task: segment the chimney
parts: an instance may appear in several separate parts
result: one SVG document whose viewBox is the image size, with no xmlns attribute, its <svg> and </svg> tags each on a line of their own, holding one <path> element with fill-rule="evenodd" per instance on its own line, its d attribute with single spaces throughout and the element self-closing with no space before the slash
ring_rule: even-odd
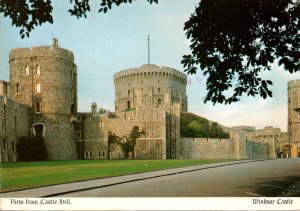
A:
<svg viewBox="0 0 300 211">
<path fill-rule="evenodd" d="M 54 37 L 53 36 L 53 41 L 52 45 L 56 47 L 58 47 L 58 39 Z"/>
<path fill-rule="evenodd" d="M 96 103 L 92 103 L 91 109 L 92 115 L 97 115 L 97 104 Z"/>
</svg>

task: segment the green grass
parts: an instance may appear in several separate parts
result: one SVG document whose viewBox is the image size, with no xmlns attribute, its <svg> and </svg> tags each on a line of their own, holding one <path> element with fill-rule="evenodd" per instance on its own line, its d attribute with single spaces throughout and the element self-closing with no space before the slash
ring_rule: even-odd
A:
<svg viewBox="0 0 300 211">
<path fill-rule="evenodd" d="M 179 167 L 205 164 L 229 161 L 227 160 L 78 160 L 74 161 L 55 161 L 33 162 L 27 162 L 5 163 L 0 164 L 0 181 L 1 191 L 5 191 L 35 187 L 79 181 L 110 177 L 129 174 L 145 172 Z"/>
</svg>

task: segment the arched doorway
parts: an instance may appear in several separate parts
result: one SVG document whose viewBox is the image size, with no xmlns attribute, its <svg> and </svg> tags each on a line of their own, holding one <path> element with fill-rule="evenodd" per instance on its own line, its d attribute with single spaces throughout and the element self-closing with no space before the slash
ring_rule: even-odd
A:
<svg viewBox="0 0 300 211">
<path fill-rule="evenodd" d="M 282 148 L 282 158 L 290 158 L 291 156 L 291 146 L 289 145 L 283 145 Z"/>
</svg>

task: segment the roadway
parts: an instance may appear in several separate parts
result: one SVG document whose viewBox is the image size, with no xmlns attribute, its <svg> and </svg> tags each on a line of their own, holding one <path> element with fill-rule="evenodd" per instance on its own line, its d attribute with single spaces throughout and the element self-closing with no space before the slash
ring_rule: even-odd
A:
<svg viewBox="0 0 300 211">
<path fill-rule="evenodd" d="M 219 166 L 212 168 L 202 169 L 185 172 L 152 178 L 112 185 L 104 187 L 98 187 L 87 190 L 69 193 L 56 196 L 63 197 L 225 197 L 246 197 L 263 196 L 267 197 L 274 196 L 300 196 L 300 158 L 296 159 L 280 159 L 255 162 L 249 162 L 232 165 Z"/>
</svg>

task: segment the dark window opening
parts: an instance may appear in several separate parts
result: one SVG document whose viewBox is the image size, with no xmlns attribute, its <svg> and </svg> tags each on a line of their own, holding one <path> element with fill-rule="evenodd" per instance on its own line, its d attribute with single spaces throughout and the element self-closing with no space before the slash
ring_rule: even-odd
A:
<svg viewBox="0 0 300 211">
<path fill-rule="evenodd" d="M 16 93 L 20 93 L 21 89 L 20 91 L 20 86 L 18 82 L 16 85 Z"/>
<path fill-rule="evenodd" d="M 34 126 L 35 132 L 35 136 L 38 137 L 43 137 L 43 132 L 44 126 L 41 124 L 37 124 L 35 125 Z"/>
<path fill-rule="evenodd" d="M 75 107 L 73 103 L 71 106 L 71 115 L 74 115 L 75 113 Z"/>
<path fill-rule="evenodd" d="M 39 102 L 36 102 L 36 107 L 35 107 L 36 109 L 36 113 L 40 113 L 41 111 L 41 106 Z"/>
<path fill-rule="evenodd" d="M 161 100 L 160 97 L 157 101 L 157 105 L 161 105 Z"/>
<path fill-rule="evenodd" d="M 127 101 L 127 109 L 130 109 L 131 108 L 131 104 L 130 101 Z"/>
</svg>

